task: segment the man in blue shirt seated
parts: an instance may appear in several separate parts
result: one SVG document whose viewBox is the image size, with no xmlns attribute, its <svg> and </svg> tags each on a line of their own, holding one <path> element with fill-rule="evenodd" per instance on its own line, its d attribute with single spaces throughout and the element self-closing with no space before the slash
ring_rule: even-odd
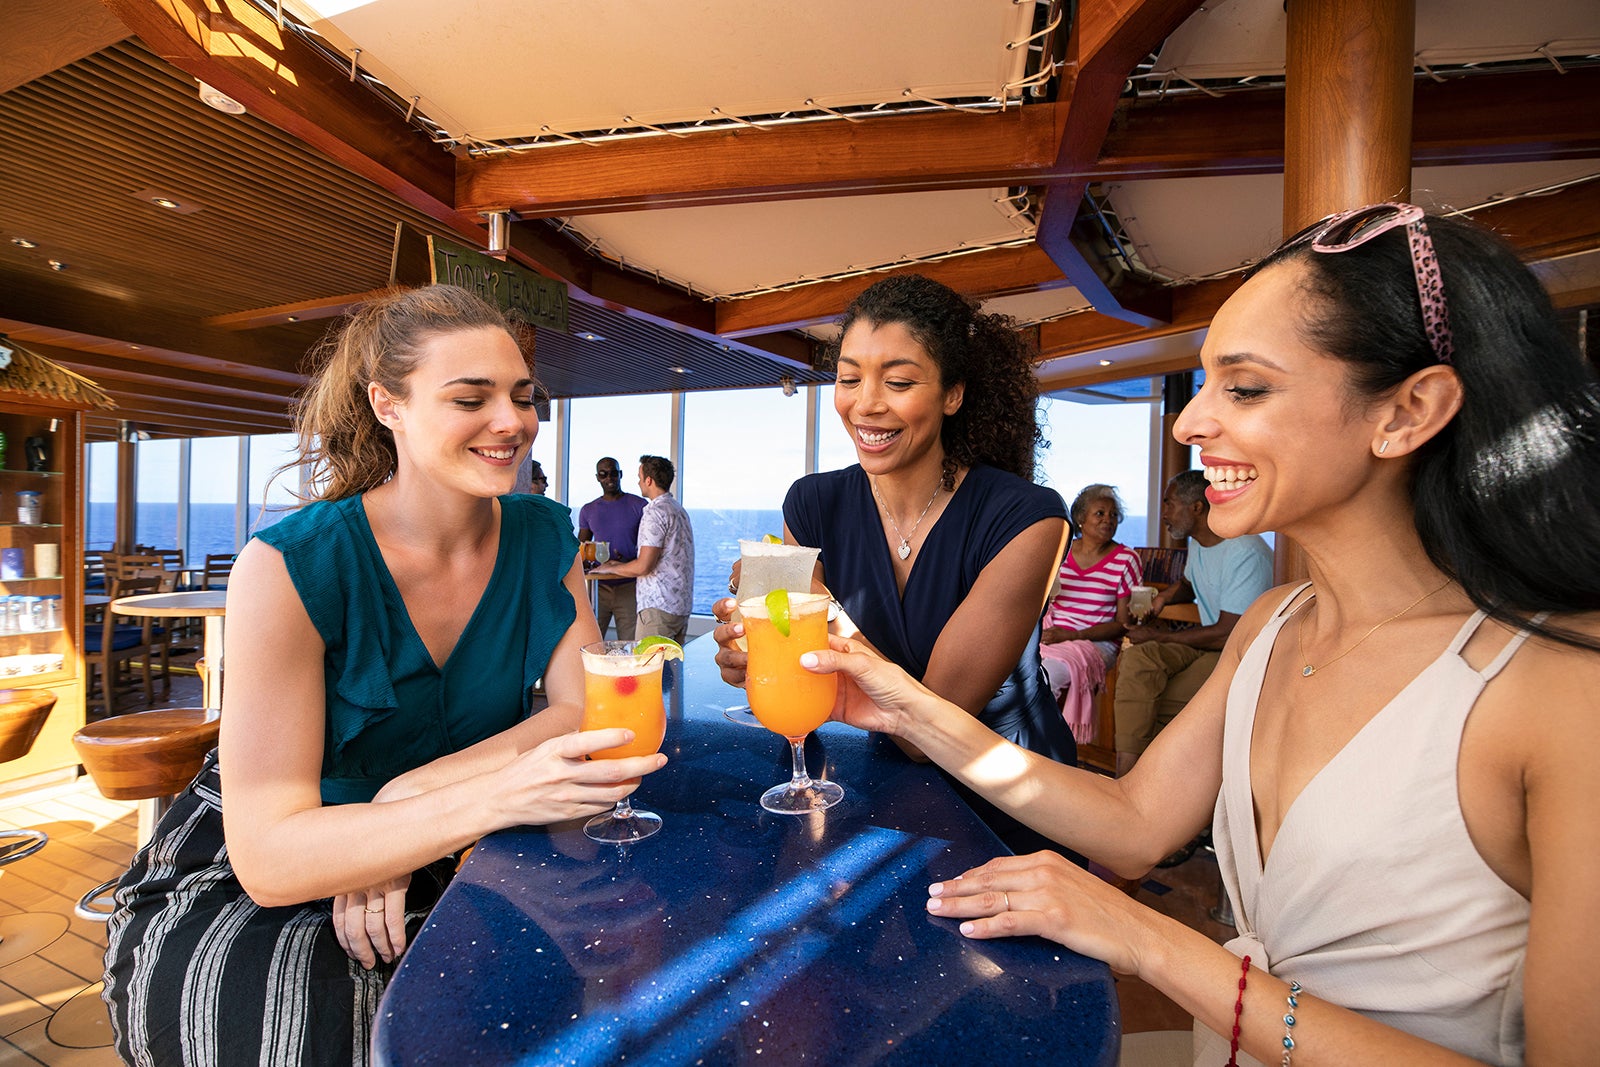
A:
<svg viewBox="0 0 1600 1067">
<path fill-rule="evenodd" d="M 1150 615 L 1156 616 L 1169 604 L 1196 602 L 1201 625 L 1180 631 L 1149 624 L 1130 627 L 1119 659 L 1114 704 L 1117 774 L 1126 773 L 1156 734 L 1188 703 L 1211 673 L 1234 626 L 1251 603 L 1272 586 L 1273 550 L 1256 534 L 1225 540 L 1208 527 L 1207 479 L 1201 471 L 1182 472 L 1169 481 L 1162 498 L 1162 520 L 1172 540 L 1187 540 L 1187 557 L 1183 578 L 1154 596 Z"/>
</svg>

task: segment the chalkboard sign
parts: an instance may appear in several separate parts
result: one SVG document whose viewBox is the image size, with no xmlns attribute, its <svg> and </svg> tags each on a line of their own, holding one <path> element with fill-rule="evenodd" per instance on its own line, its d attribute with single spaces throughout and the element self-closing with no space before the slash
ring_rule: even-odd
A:
<svg viewBox="0 0 1600 1067">
<path fill-rule="evenodd" d="M 566 332 L 568 328 L 568 293 L 566 284 L 544 277 L 513 262 L 497 260 L 478 250 L 432 235 L 427 235 L 425 254 L 421 234 L 402 223 L 397 223 L 390 284 L 409 285 L 444 282 L 470 290 L 505 311 L 517 313 L 522 320 L 535 326 Z"/>
</svg>

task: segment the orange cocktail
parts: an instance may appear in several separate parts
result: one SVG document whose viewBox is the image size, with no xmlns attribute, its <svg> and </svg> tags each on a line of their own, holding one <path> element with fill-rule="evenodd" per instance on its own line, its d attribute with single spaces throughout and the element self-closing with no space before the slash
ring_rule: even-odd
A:
<svg viewBox="0 0 1600 1067">
<path fill-rule="evenodd" d="M 820 594 L 789 594 L 788 635 L 783 634 L 769 614 L 764 598 L 740 602 L 749 651 L 746 679 L 747 698 L 756 717 L 768 729 L 787 738 L 803 737 L 827 720 L 834 706 L 838 679 L 833 674 L 819 675 L 800 667 L 799 658 L 804 652 L 828 649 L 827 616 L 829 598 Z"/>
<path fill-rule="evenodd" d="M 777 588 L 764 597 L 742 600 L 739 605 L 749 646 L 746 673 L 746 695 L 752 710 L 763 726 L 789 740 L 794 770 L 792 780 L 767 790 L 759 800 L 763 809 L 780 814 L 803 814 L 825 810 L 841 800 L 845 792 L 837 783 L 811 779 L 805 769 L 803 743 L 807 734 L 827 721 L 836 700 L 838 682 L 833 674 L 814 674 L 799 665 L 801 654 L 828 649 L 827 616 L 831 598 L 824 595 L 793 593 Z"/>
<path fill-rule="evenodd" d="M 585 731 L 619 727 L 633 730 L 636 738 L 632 743 L 595 751 L 591 758 L 618 758 L 649 755 L 659 751 L 664 737 L 666 723 L 662 687 L 662 656 L 646 657 L 649 665 L 637 670 L 630 663 L 639 657 L 611 657 L 612 663 L 600 658 L 592 667 L 590 658 L 585 660 L 585 703 L 580 728 Z"/>
<path fill-rule="evenodd" d="M 633 641 L 603 641 L 584 646 L 580 651 L 585 672 L 585 703 L 580 728 L 585 731 L 612 728 L 628 728 L 636 734 L 633 742 L 595 751 L 591 758 L 608 759 L 651 755 L 660 749 L 665 733 L 666 717 L 663 702 L 662 674 L 667 651 L 662 645 L 640 651 Z M 661 818 L 654 813 L 633 808 L 627 796 L 617 802 L 613 811 L 592 817 L 584 826 L 584 834 L 594 840 L 620 843 L 642 840 L 660 830 Z"/>
</svg>

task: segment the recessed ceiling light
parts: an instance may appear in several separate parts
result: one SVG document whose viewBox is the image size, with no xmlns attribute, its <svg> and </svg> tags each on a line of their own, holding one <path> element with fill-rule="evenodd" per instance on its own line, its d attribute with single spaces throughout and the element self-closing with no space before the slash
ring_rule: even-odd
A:
<svg viewBox="0 0 1600 1067">
<path fill-rule="evenodd" d="M 294 315 L 287 316 L 287 321 L 291 323 L 298 322 L 300 317 Z"/>
<path fill-rule="evenodd" d="M 37 247 L 37 243 L 23 237 L 12 237 L 11 243 L 25 249 L 32 249 Z"/>
<path fill-rule="evenodd" d="M 607 340 L 603 336 L 591 331 L 582 331 L 575 334 L 578 338 L 593 342 L 599 342 Z"/>
<path fill-rule="evenodd" d="M 48 263 L 51 269 L 58 272 L 65 271 L 68 267 L 68 265 L 61 261 L 56 259 L 50 259 Z"/>
<path fill-rule="evenodd" d="M 133 351 L 142 351 L 142 346 L 138 345 L 129 345 L 130 349 Z"/>
<path fill-rule="evenodd" d="M 678 374 L 689 374 L 693 372 L 689 369 L 682 366 L 672 366 L 668 368 L 671 372 Z"/>
<path fill-rule="evenodd" d="M 203 210 L 203 205 L 194 200 L 176 195 L 170 188 L 147 187 L 131 194 L 137 199 L 160 207 L 178 214 L 191 214 Z"/>
<path fill-rule="evenodd" d="M 198 85 L 199 99 L 208 106 L 225 113 L 236 115 L 245 113 L 246 109 L 242 104 L 202 81 Z"/>
<path fill-rule="evenodd" d="M 1108 359 L 1102 359 L 1098 360 L 1098 364 L 1103 367 L 1112 365 L 1113 361 Z"/>
</svg>

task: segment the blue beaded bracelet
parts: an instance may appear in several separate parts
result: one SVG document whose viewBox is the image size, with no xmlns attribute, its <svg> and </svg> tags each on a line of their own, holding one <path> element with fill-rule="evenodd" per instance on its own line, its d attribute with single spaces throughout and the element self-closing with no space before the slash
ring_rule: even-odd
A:
<svg viewBox="0 0 1600 1067">
<path fill-rule="evenodd" d="M 1295 1012 L 1298 1008 L 1298 994 L 1303 990 L 1298 982 L 1291 981 L 1287 998 L 1287 1003 L 1289 1010 L 1283 1017 L 1286 1030 L 1282 1043 L 1284 1051 L 1280 1067 L 1290 1067 L 1291 1058 L 1295 1045 L 1293 1030 L 1296 1024 Z"/>
</svg>

